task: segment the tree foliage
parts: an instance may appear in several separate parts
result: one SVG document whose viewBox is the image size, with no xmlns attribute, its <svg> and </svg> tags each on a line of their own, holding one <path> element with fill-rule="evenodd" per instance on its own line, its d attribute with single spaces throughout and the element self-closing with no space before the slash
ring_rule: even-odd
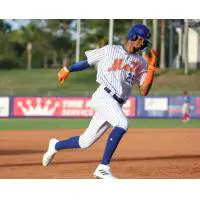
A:
<svg viewBox="0 0 200 200">
<path fill-rule="evenodd" d="M 37 19 L 38 20 L 29 20 L 29 23 L 16 29 L 13 29 L 12 24 L 5 20 L 0 20 L 0 69 L 23 68 L 27 68 L 27 44 L 32 43 L 32 68 L 39 68 L 51 66 L 57 66 L 68 60 L 69 65 L 75 61 L 76 43 L 76 20 L 72 19 L 46 19 L 41 20 Z M 84 52 L 87 50 L 102 47 L 108 43 L 109 27 L 109 19 L 86 19 L 81 21 L 80 53 L 80 60 L 85 58 Z M 124 42 L 127 37 L 127 33 L 132 24 L 137 23 L 141 23 L 142 19 L 118 19 L 114 21 L 114 32 L 113 43 L 118 44 Z M 148 20 L 149 27 L 151 27 L 152 20 Z"/>
</svg>

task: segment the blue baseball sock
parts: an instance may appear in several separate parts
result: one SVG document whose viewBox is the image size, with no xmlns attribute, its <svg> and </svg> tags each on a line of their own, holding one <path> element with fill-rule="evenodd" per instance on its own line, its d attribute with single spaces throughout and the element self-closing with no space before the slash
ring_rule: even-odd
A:
<svg viewBox="0 0 200 200">
<path fill-rule="evenodd" d="M 55 148 L 56 150 L 69 149 L 76 148 L 80 148 L 79 141 L 79 136 L 74 136 L 76 137 L 72 137 L 68 139 L 60 141 L 56 143 Z"/>
<path fill-rule="evenodd" d="M 109 164 L 113 154 L 119 143 L 122 137 L 126 131 L 122 128 L 118 127 L 114 127 L 108 138 L 106 146 L 101 164 L 107 165 Z"/>
</svg>

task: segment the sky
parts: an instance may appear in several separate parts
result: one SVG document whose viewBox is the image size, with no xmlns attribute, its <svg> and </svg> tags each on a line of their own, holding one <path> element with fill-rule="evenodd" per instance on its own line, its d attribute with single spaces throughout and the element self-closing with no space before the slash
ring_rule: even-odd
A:
<svg viewBox="0 0 200 200">
<path fill-rule="evenodd" d="M 10 24 L 11 24 L 13 30 L 19 29 L 21 26 L 25 26 L 31 21 L 28 19 L 16 19 L 18 20 L 12 19 L 5 19 L 5 21 L 6 21 Z"/>
</svg>

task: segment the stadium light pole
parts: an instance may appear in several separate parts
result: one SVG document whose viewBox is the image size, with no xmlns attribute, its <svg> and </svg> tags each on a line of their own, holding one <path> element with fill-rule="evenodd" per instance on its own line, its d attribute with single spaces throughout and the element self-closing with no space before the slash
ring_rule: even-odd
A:
<svg viewBox="0 0 200 200">
<path fill-rule="evenodd" d="M 146 27 L 147 24 L 147 20 L 145 19 L 143 19 L 143 23 Z"/>
<path fill-rule="evenodd" d="M 79 19 L 76 20 L 77 24 L 77 28 L 76 41 L 76 62 L 79 62 L 80 56 L 80 34 L 81 24 L 81 20 Z"/>
<path fill-rule="evenodd" d="M 169 67 L 172 67 L 173 55 L 173 27 L 172 20 L 170 20 L 170 25 L 169 23 L 170 28 L 169 41 Z"/>
<path fill-rule="evenodd" d="M 156 51 L 157 49 L 157 25 L 158 27 L 157 19 L 153 19 L 153 47 Z"/>
<path fill-rule="evenodd" d="M 179 69 L 182 62 L 182 51 L 183 47 L 182 42 L 183 44 L 182 37 L 182 28 L 178 27 L 175 28 L 175 29 L 178 35 L 178 51 L 177 56 L 176 69 Z"/>
<path fill-rule="evenodd" d="M 147 25 L 147 20 L 145 19 L 143 19 L 142 22 L 146 27 Z M 142 56 L 144 57 L 145 56 L 145 52 L 142 52 Z"/>
<path fill-rule="evenodd" d="M 165 23 L 166 23 L 165 19 L 161 19 L 161 40 L 160 44 L 161 42 L 160 53 L 160 67 L 161 69 L 165 69 Z"/>
<path fill-rule="evenodd" d="M 109 19 L 109 45 L 112 45 L 113 43 L 113 33 L 114 23 L 114 19 Z"/>
<path fill-rule="evenodd" d="M 189 24 L 188 19 L 185 19 L 184 28 L 184 55 L 185 61 L 184 59 L 185 63 L 184 61 L 185 67 L 185 71 L 184 69 L 185 75 L 188 75 L 188 34 Z"/>
</svg>

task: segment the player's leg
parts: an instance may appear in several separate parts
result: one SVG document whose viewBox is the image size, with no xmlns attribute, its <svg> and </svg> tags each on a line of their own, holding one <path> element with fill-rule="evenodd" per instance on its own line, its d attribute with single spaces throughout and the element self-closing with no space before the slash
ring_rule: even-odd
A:
<svg viewBox="0 0 200 200">
<path fill-rule="evenodd" d="M 107 140 L 106 146 L 105 149 L 101 163 L 97 168 L 94 173 L 95 176 L 99 178 L 114 178 L 112 175 L 111 171 L 109 166 L 108 166 L 116 149 L 122 138 L 125 132 L 127 131 L 128 127 L 128 121 L 122 110 L 121 106 L 114 100 L 110 98 L 102 100 L 104 101 L 104 106 L 96 107 L 96 110 L 101 114 L 104 119 L 110 123 L 113 127 L 113 128 Z"/>
<path fill-rule="evenodd" d="M 182 120 L 184 123 L 188 121 L 189 121 L 189 104 L 188 103 L 184 103 L 182 107 Z"/>
<path fill-rule="evenodd" d="M 96 112 L 90 122 L 88 127 L 81 136 L 77 136 L 64 140 L 62 140 L 56 143 L 55 147 L 57 151 L 64 149 L 79 148 L 87 148 L 91 146 L 109 127 L 111 125 L 106 121 L 104 120 L 100 114 L 97 113 Z"/>
<path fill-rule="evenodd" d="M 46 153 L 44 154 L 43 159 L 43 166 L 48 166 L 49 162 L 50 163 L 57 152 L 64 149 L 81 148 L 87 148 L 90 146 L 103 135 L 104 132 L 109 128 L 110 124 L 103 119 L 102 116 L 97 113 L 95 113 L 88 127 L 85 131 L 81 136 L 76 136 L 65 139 L 60 141 L 56 139 L 55 138 L 50 140 L 48 149 Z"/>
<path fill-rule="evenodd" d="M 110 126 L 110 124 L 106 121 L 105 120 L 100 114 L 96 112 L 91 121 L 88 127 L 82 135 L 80 136 L 79 141 L 80 148 L 87 148 L 89 147 L 97 141 L 106 131 Z"/>
<path fill-rule="evenodd" d="M 185 110 L 186 106 L 185 108 L 185 102 L 182 106 L 182 121 L 185 122 Z"/>
</svg>

